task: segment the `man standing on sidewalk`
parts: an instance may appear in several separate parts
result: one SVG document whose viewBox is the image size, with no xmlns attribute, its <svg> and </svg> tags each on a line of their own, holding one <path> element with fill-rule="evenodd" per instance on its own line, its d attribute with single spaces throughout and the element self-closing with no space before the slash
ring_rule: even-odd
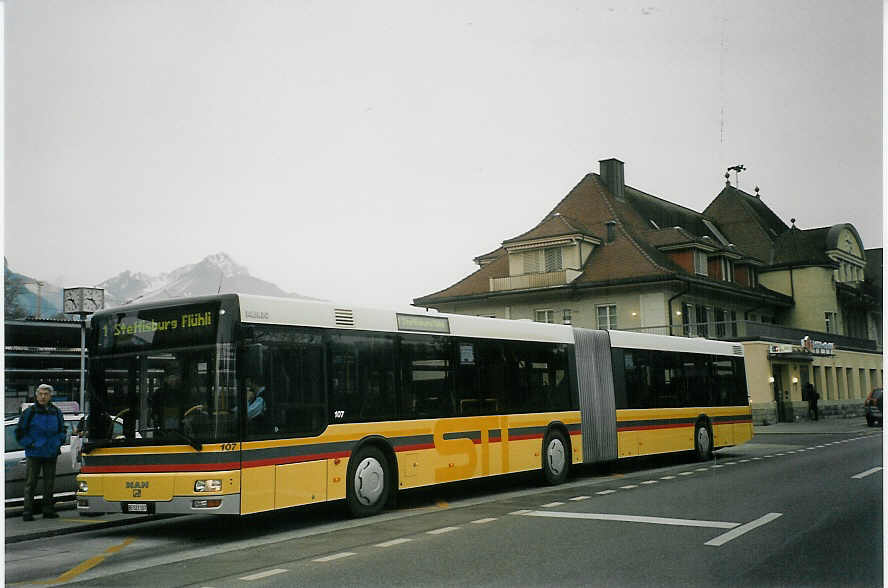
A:
<svg viewBox="0 0 888 588">
<path fill-rule="evenodd" d="M 33 521 L 32 507 L 38 476 L 43 473 L 43 495 L 42 508 L 44 518 L 57 518 L 58 514 L 54 510 L 53 497 L 57 457 L 60 453 L 60 448 L 66 437 L 64 421 L 61 411 L 51 403 L 53 388 L 47 384 L 39 384 L 36 393 L 36 402 L 21 414 L 15 433 L 16 438 L 25 449 L 27 466 L 24 496 L 23 521 Z"/>
<path fill-rule="evenodd" d="M 805 384 L 806 395 L 809 406 L 809 417 L 813 414 L 813 420 L 817 421 L 819 418 L 818 403 L 819 395 L 811 382 Z"/>
</svg>

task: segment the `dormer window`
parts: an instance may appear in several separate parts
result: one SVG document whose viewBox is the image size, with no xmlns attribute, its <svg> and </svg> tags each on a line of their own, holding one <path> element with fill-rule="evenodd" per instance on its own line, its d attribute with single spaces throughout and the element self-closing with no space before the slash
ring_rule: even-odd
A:
<svg viewBox="0 0 888 588">
<path fill-rule="evenodd" d="M 562 247 L 550 247 L 548 248 L 531 250 L 524 252 L 524 273 L 535 273 L 559 271 L 563 268 Z"/>
<path fill-rule="evenodd" d="M 708 275 L 708 257 L 704 251 L 694 250 L 694 270 L 696 274 L 706 276 Z"/>
</svg>

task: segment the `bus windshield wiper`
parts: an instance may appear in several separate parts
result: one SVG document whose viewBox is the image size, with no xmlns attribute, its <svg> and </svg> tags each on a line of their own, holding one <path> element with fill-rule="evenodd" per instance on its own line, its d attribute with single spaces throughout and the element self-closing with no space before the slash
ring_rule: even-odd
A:
<svg viewBox="0 0 888 588">
<path fill-rule="evenodd" d="M 191 446 L 198 451 L 202 451 L 202 443 L 194 439 L 188 435 L 176 429 L 159 429 L 158 431 L 164 434 L 169 432 L 174 433 L 187 442 Z"/>
</svg>

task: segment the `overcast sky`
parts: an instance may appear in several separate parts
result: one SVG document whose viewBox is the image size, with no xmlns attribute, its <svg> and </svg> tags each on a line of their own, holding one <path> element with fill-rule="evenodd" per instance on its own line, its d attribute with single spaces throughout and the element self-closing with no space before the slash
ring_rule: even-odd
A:
<svg viewBox="0 0 888 588">
<path fill-rule="evenodd" d="M 726 167 L 744 163 L 739 186 L 750 193 L 757 184 L 764 200 L 784 221 L 806 229 L 850 221 L 869 248 L 882 246 L 882 1 L 786 1 L 416 1 L 71 1 L 8 0 L 5 15 L 5 253 L 12 269 L 67 287 L 95 284 L 125 270 L 159 274 L 223 250 L 260 278 L 307 296 L 377 305 L 398 305 L 447 287 L 478 268 L 471 260 L 532 227 L 603 158 L 624 160 L 626 184 L 701 212 L 723 187 Z"/>
</svg>

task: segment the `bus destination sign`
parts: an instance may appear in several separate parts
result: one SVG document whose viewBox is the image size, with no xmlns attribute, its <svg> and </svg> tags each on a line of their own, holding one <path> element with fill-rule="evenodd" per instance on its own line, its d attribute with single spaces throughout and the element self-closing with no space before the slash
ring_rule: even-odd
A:
<svg viewBox="0 0 888 588">
<path fill-rule="evenodd" d="M 174 347 L 215 343 L 219 311 L 218 304 L 204 304 L 185 307 L 149 309 L 132 312 L 120 312 L 93 318 L 93 328 L 97 333 L 99 351 L 116 353 L 135 350 L 147 347 Z"/>
<path fill-rule="evenodd" d="M 449 319 L 446 317 L 439 317 L 416 315 L 410 315 L 397 313 L 397 317 L 398 329 L 404 331 L 413 331 L 443 333 L 450 333 L 449 324 Z"/>
</svg>

